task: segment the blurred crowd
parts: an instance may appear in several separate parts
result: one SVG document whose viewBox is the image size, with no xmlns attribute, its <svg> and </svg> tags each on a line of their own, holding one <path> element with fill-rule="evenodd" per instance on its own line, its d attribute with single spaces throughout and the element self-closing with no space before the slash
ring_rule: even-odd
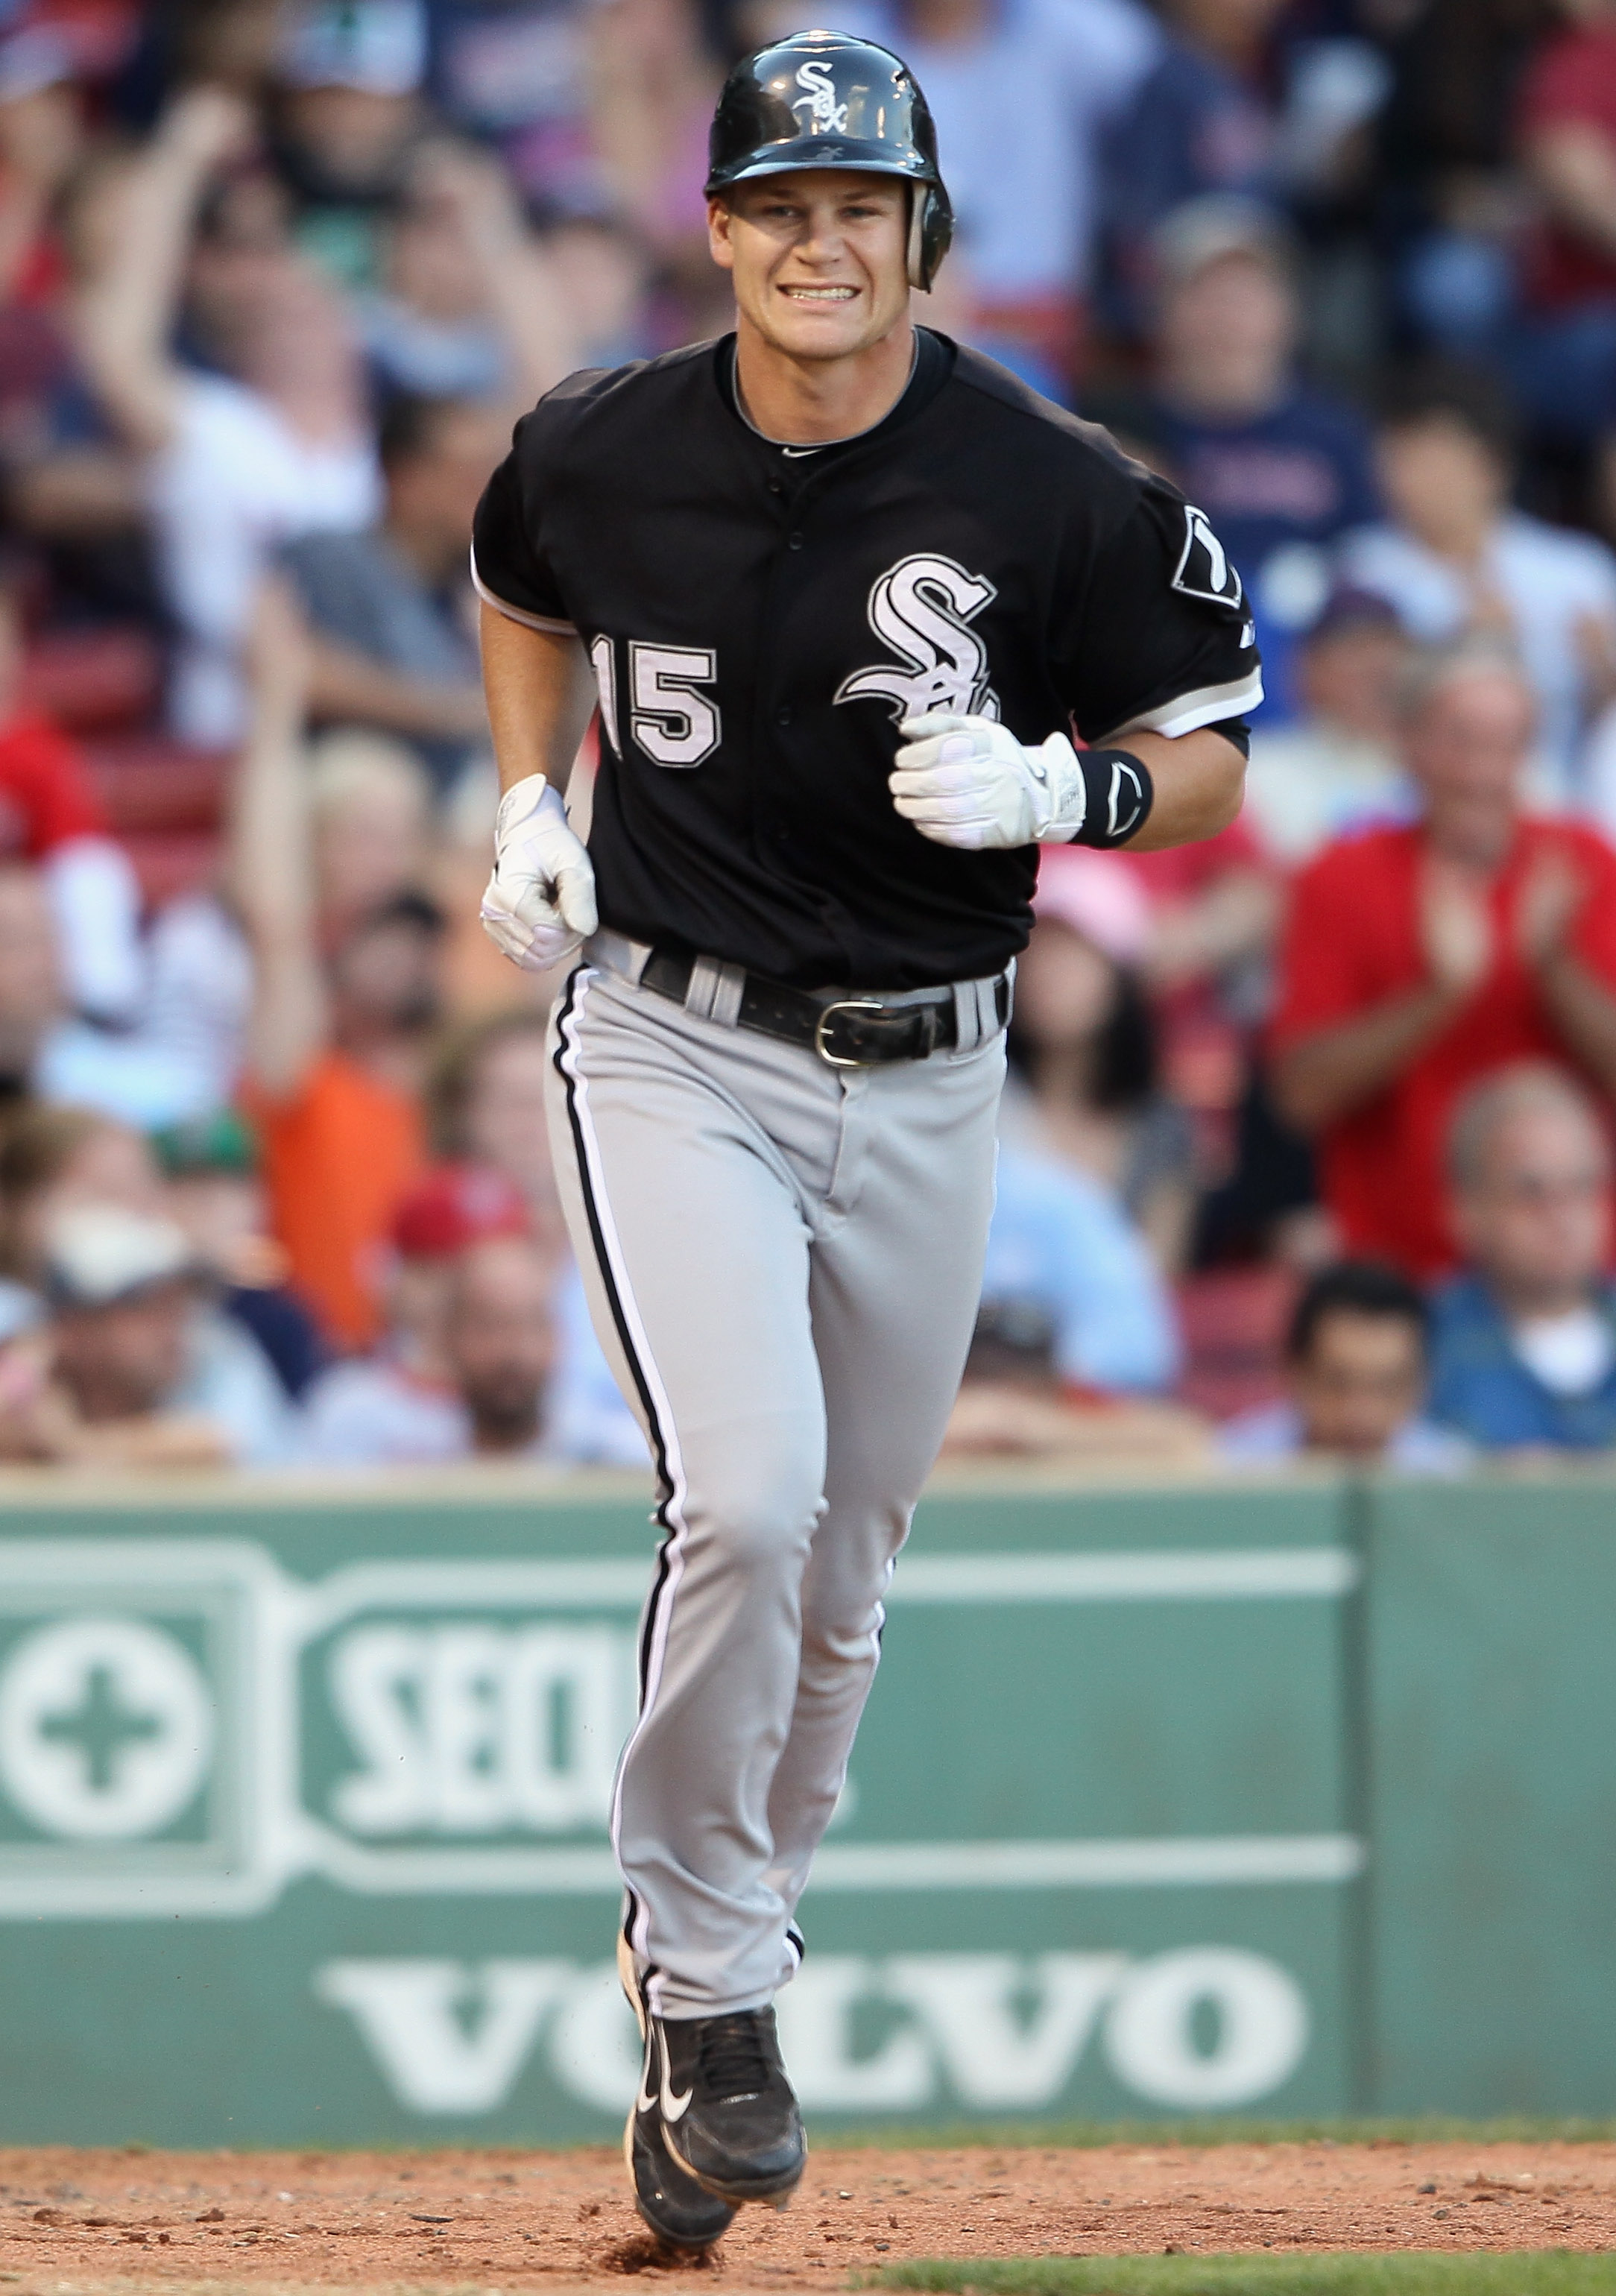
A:
<svg viewBox="0 0 1616 2296">
<path fill-rule="evenodd" d="M 728 310 L 704 242 L 705 124 L 727 62 L 800 19 L 770 0 L 0 0 L 0 1458 L 110 1465 L 401 1466 L 483 1458 L 639 1467 L 645 1451 L 592 1333 L 558 1214 L 541 1113 L 549 982 L 504 967 L 475 925 L 495 806 L 466 562 L 472 511 L 520 412 L 563 375 L 721 332 Z M 1485 1455 L 1616 1446 L 1611 1161 L 1616 1087 L 1616 0 L 840 0 L 836 24 L 897 46 L 930 96 L 960 232 L 922 319 L 988 351 L 1184 488 L 1241 569 L 1267 664 L 1243 817 L 1211 843 L 1149 857 L 1049 849 L 1019 981 L 988 1281 L 949 1448 L 957 1456 L 1278 1465 L 1315 1456 L 1452 1474 Z M 580 660 L 572 810 L 587 813 L 594 694 Z"/>
</svg>

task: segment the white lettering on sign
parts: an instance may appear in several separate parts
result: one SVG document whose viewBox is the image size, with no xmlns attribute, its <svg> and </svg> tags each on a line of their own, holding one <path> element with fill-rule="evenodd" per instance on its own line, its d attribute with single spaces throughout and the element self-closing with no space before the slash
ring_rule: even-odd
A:
<svg viewBox="0 0 1616 2296">
<path fill-rule="evenodd" d="M 823 2112 L 917 2112 L 947 2103 L 1029 2112 L 1051 2105 L 1067 2090 L 1097 2031 L 1105 2064 L 1124 2087 L 1151 2103 L 1190 2111 L 1238 2106 L 1274 2095 L 1300 2067 L 1310 2033 L 1308 2005 L 1295 1979 L 1273 1959 L 1231 1948 L 1203 1946 L 1131 1961 L 1123 1953 L 912 1955 L 884 1961 L 812 1955 L 776 2002 L 783 2050 L 804 2107 Z M 612 2115 L 627 2109 L 641 2062 L 636 2023 L 611 1964 L 580 1967 L 558 1961 L 491 1961 L 475 1968 L 443 1960 L 334 1962 L 316 1973 L 316 1993 L 351 2014 L 398 2102 L 422 2112 L 476 2114 L 504 2103 L 534 2051 L 543 2046 L 551 2076 L 567 2094 Z"/>
<path fill-rule="evenodd" d="M 873 1964 L 853 1957 L 816 1956 L 810 1976 L 807 1964 L 775 2001 L 781 2043 L 801 2102 L 809 2108 L 882 2111 L 918 2107 L 929 2099 L 935 2086 L 935 2068 L 925 2034 L 908 2018 L 892 2021 L 890 2003 L 883 1999 Z M 886 2011 L 890 2030 L 873 2051 L 855 2053 L 855 2012 L 861 2004 Z"/>
<path fill-rule="evenodd" d="M 1108 2019 L 1104 2046 L 1112 2068 L 1122 2083 L 1153 2102 L 1190 2110 L 1234 2106 L 1271 2093 L 1293 2071 L 1306 2049 L 1310 2022 L 1306 1999 L 1290 1973 L 1268 1958 L 1233 1948 L 1202 1948 L 1157 1956 L 1128 1974 Z M 1198 2042 L 1194 2028 L 1197 2012 L 1203 2012 L 1216 2029 L 1209 2046 Z"/>
<path fill-rule="evenodd" d="M 617 1757 L 633 1714 L 633 1637 L 621 1630 L 595 1626 L 362 1626 L 341 1637 L 330 1656 L 330 1685 L 337 1713 L 362 1766 L 336 1783 L 330 1807 L 340 1824 L 366 1836 L 423 1832 L 473 1837 L 518 1829 L 545 1834 L 605 1825 Z"/>
<path fill-rule="evenodd" d="M 1044 1955 L 1029 1964 L 1005 1955 L 920 1955 L 889 1961 L 882 1972 L 888 1990 L 913 2006 L 930 2033 L 953 2090 L 964 2102 L 986 2107 L 1040 2105 L 1056 2098 L 1070 2079 L 1103 2006 L 1127 1974 L 1128 1956 L 1115 1953 Z"/>
<path fill-rule="evenodd" d="M 312 1584 L 285 1570 L 254 1540 L 205 1537 L 82 1538 L 0 1538 L 0 1918 L 243 1916 L 267 1910 L 308 1874 L 365 1897 L 617 1897 L 620 1885 L 607 1833 L 613 1766 L 634 1716 L 634 1619 L 644 1595 L 644 1561 L 624 1554 L 517 1561 L 464 1555 L 356 1561 Z M 885 1840 L 865 1820 L 826 1842 L 815 1866 L 816 1898 L 902 1891 L 938 1906 L 957 1894 L 1343 1886 L 1363 1870 L 1366 1845 L 1349 1833 L 1276 1832 L 1103 1838 L 948 1838 Z M 889 1599 L 911 1605 L 1005 1611 L 1054 1602 L 1079 1619 L 1095 1603 L 1156 1606 L 1223 1602 L 1336 1603 L 1357 1584 L 1358 1562 L 1340 1548 L 1238 1548 L 921 1556 L 906 1564 Z M 1123 2046 L 1160 2086 L 1185 2052 L 1162 2010 L 1122 2023 Z M 1189 2083 L 1200 2087 L 1217 2005 L 1191 2003 Z M 1005 2013 L 1029 2050 L 1055 2013 L 1018 1999 Z M 871 2030 L 889 2034 L 923 2013 L 894 1998 Z M 864 2055 L 839 2044 L 832 2057 L 860 2067 Z"/>
<path fill-rule="evenodd" d="M 314 1988 L 320 1998 L 351 2013 L 397 2100 L 418 2112 L 470 2114 L 492 2111 L 510 2094 L 529 2054 L 546 2015 L 578 1972 L 568 1962 L 539 1960 L 492 1960 L 474 1971 L 451 1960 L 332 1961 L 317 1972 Z"/>
</svg>

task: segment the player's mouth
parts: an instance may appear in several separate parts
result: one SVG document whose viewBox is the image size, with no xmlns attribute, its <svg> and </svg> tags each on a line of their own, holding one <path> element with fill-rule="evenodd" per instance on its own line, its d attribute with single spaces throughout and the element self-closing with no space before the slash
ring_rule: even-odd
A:
<svg viewBox="0 0 1616 2296">
<path fill-rule="evenodd" d="M 812 286 L 786 283 L 781 291 L 791 299 L 801 302 L 825 304 L 841 304 L 855 299 L 859 291 L 856 287 L 849 285 Z"/>
</svg>

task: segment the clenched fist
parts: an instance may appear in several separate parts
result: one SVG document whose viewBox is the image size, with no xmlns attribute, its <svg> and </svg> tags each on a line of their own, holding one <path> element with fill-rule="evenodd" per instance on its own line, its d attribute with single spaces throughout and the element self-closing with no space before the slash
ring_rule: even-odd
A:
<svg viewBox="0 0 1616 2296">
<path fill-rule="evenodd" d="M 496 815 L 494 869 L 480 905 L 480 920 L 495 945 L 517 965 L 529 972 L 545 972 L 571 955 L 598 925 L 594 875 L 587 850 L 568 823 L 562 800 L 543 775 L 532 775 L 517 783 L 503 798 Z"/>
<path fill-rule="evenodd" d="M 966 850 L 1018 848 L 1039 840 L 1067 841 L 1083 824 L 1087 798 L 1083 773 L 1070 742 L 1058 732 L 1036 748 L 1027 749 L 999 722 L 980 716 L 936 713 L 905 720 L 899 729 L 905 739 L 890 781 L 895 809 L 931 840 Z"/>
</svg>

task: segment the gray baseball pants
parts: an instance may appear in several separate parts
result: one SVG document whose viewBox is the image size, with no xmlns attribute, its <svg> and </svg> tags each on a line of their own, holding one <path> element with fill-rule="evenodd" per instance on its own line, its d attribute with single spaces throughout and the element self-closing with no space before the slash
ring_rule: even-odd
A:
<svg viewBox="0 0 1616 2296">
<path fill-rule="evenodd" d="M 733 1025 L 742 973 L 710 960 L 697 964 L 684 1006 L 637 983 L 648 951 L 603 932 L 569 982 L 552 1022 L 550 1128 L 561 1193 L 602 1344 L 645 1430 L 660 1474 L 662 1540 L 640 1632 L 640 1713 L 618 1770 L 611 1830 L 627 1890 L 625 1934 L 659 2015 L 687 2018 L 765 2005 L 799 1965 L 794 1911 L 839 1793 L 879 1653 L 883 1594 L 949 1414 L 975 1317 L 990 1209 L 1004 1046 L 987 983 L 956 988 L 960 1047 L 921 1062 L 839 1070 L 810 1051 Z"/>
</svg>

